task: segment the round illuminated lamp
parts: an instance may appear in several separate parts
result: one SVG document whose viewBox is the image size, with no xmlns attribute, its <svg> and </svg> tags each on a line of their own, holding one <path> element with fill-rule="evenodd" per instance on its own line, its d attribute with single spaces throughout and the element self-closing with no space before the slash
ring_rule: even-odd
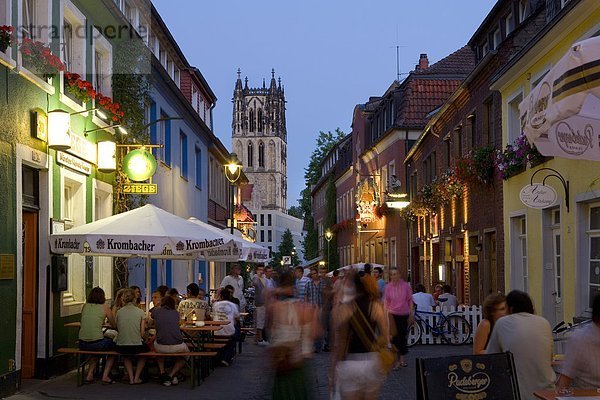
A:
<svg viewBox="0 0 600 400">
<path fill-rule="evenodd" d="M 152 153 L 142 148 L 140 148 L 129 152 L 123 159 L 122 164 L 123 172 L 133 181 L 139 182 L 147 180 L 154 175 L 157 167 L 157 163 Z"/>
</svg>

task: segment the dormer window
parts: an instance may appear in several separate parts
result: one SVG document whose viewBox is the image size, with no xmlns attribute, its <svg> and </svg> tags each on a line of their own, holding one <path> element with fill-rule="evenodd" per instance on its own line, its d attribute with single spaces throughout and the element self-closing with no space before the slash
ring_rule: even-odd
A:
<svg viewBox="0 0 600 400">
<path fill-rule="evenodd" d="M 482 58 L 486 56 L 489 51 L 489 45 L 487 41 L 482 45 L 481 50 Z"/>
<path fill-rule="evenodd" d="M 499 28 L 496 28 L 492 34 L 492 44 L 491 48 L 492 50 L 497 49 L 501 42 L 501 33 Z"/>
<path fill-rule="evenodd" d="M 520 0 L 519 3 L 518 7 L 519 15 L 519 23 L 521 23 L 529 16 L 530 10 L 529 4 L 529 0 Z"/>
<path fill-rule="evenodd" d="M 510 12 L 505 18 L 505 26 L 506 36 L 507 36 L 515 29 L 515 25 L 514 16 L 512 12 Z"/>
</svg>

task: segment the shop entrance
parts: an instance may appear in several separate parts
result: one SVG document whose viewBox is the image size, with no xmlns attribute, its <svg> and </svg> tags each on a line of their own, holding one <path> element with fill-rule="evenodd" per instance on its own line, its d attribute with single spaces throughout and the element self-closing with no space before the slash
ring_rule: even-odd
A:
<svg viewBox="0 0 600 400">
<path fill-rule="evenodd" d="M 23 290 L 22 314 L 21 373 L 21 378 L 32 378 L 35 372 L 36 344 L 36 298 L 37 276 L 38 222 L 38 213 L 24 210 L 22 215 L 23 221 L 22 227 L 23 241 L 23 280 L 22 284 Z"/>
</svg>

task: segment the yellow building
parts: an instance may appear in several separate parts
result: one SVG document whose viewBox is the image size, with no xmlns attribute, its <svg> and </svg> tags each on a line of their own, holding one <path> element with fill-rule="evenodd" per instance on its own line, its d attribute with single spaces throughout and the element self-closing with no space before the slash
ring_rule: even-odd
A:
<svg viewBox="0 0 600 400">
<path fill-rule="evenodd" d="M 504 181 L 505 275 L 507 291 L 518 289 L 526 291 L 532 296 L 537 313 L 542 315 L 554 324 L 563 320 L 571 321 L 573 317 L 589 317 L 591 312 L 591 299 L 600 289 L 600 162 L 577 160 L 555 157 L 548 158 L 541 164 L 516 173 Z M 559 9 L 549 11 L 545 28 L 512 59 L 499 74 L 491 88 L 500 91 L 502 96 L 503 145 L 514 143 L 522 131 L 519 104 L 574 43 L 600 34 L 600 2 L 596 0 L 563 0 Z M 546 175 L 545 184 L 554 188 L 558 199 L 546 209 L 527 208 L 520 198 L 521 189 L 531 183 L 542 183 Z M 567 198 L 565 188 L 557 175 L 561 175 L 568 184 L 569 194 Z M 541 168 L 552 168 L 556 172 Z"/>
</svg>

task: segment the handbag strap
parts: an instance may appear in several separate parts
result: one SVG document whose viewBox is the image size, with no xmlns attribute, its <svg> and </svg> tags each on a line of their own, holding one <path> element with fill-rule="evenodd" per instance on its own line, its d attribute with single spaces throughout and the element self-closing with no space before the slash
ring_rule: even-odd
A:
<svg viewBox="0 0 600 400">
<path fill-rule="evenodd" d="M 350 322 L 355 331 L 358 335 L 364 346 L 374 352 L 377 348 L 377 345 L 375 341 L 375 333 L 369 322 L 364 314 L 356 302 L 354 302 L 355 308 L 360 316 L 361 321 L 357 321 L 356 312 L 355 312 L 350 319 Z M 365 325 L 367 326 L 374 340 L 370 340 L 367 333 L 363 327 Z"/>
</svg>

